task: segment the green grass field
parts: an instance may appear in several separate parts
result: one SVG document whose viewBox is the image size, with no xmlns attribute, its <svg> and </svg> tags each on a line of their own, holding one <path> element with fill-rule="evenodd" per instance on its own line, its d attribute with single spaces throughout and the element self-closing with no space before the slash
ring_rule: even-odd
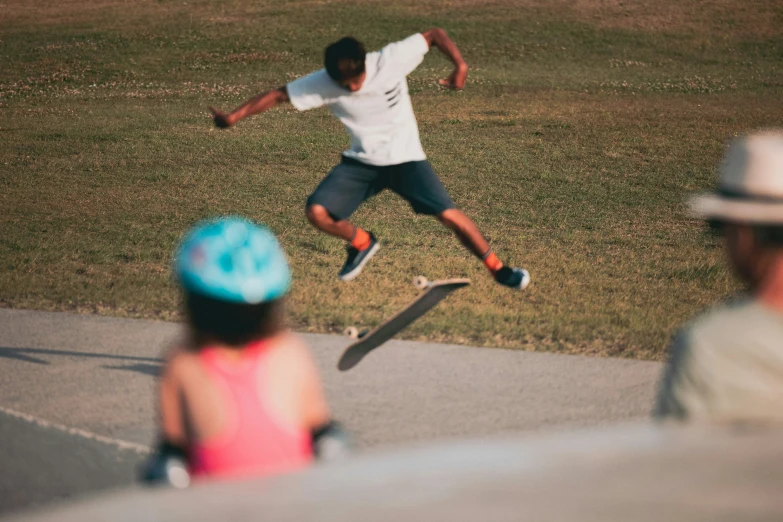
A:
<svg viewBox="0 0 783 522">
<path fill-rule="evenodd" d="M 689 194 L 712 186 L 724 144 L 732 135 L 783 122 L 783 2 L 770 0 L 484 1 L 391 2 L 341 1 L 5 0 L 0 9 L 0 299 L 2 306 L 177 319 L 178 295 L 168 275 L 171 253 L 182 232 L 200 218 L 221 214 L 243 214 L 268 224 L 281 238 L 292 262 L 295 280 L 289 303 L 292 325 L 302 331 L 336 332 L 351 324 L 372 326 L 414 298 L 413 276 L 472 278 L 475 284 L 446 301 L 402 334 L 408 338 L 528 349 L 659 358 L 674 327 L 737 289 L 725 267 L 719 242 L 686 215 L 683 202 Z M 324 45 L 351 33 L 373 49 L 434 25 L 447 29 L 471 67 L 467 89 L 456 93 L 439 90 L 434 81 L 448 73 L 448 62 L 434 50 L 409 80 L 425 149 L 458 205 L 478 223 L 502 258 L 529 268 L 534 282 L 524 295 L 497 287 L 450 233 L 431 218 L 417 217 L 393 194 L 382 194 L 361 208 L 354 221 L 380 235 L 384 248 L 354 283 L 340 283 L 335 276 L 343 260 L 342 242 L 317 233 L 303 217 L 304 200 L 347 146 L 347 134 L 325 109 L 298 114 L 289 106 L 249 120 L 226 132 L 213 129 L 205 107 L 233 108 L 249 96 L 319 68 Z"/>
</svg>

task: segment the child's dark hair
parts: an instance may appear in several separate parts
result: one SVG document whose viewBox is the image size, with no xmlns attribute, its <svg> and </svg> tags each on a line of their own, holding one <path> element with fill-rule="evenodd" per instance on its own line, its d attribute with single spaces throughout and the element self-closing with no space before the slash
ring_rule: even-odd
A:
<svg viewBox="0 0 783 522">
<path fill-rule="evenodd" d="M 326 47 L 324 61 L 326 70 L 328 74 L 334 81 L 339 82 L 346 79 L 353 78 L 361 74 L 365 71 L 365 64 L 366 52 L 362 43 L 352 37 L 345 37 Z"/>
<path fill-rule="evenodd" d="M 240 347 L 254 341 L 272 336 L 284 328 L 282 308 L 283 303 L 281 299 L 255 304 L 234 303 L 215 299 L 193 292 L 186 291 L 184 295 L 184 305 L 190 326 L 194 331 L 197 346 L 212 342 L 216 342 L 235 347 Z"/>
</svg>

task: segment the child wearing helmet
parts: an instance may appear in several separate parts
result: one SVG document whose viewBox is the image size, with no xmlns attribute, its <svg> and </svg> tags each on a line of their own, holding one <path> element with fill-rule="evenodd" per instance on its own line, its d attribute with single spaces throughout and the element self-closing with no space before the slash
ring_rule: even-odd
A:
<svg viewBox="0 0 783 522">
<path fill-rule="evenodd" d="M 299 469 L 310 464 L 324 439 L 344 440 L 337 425 L 332 422 L 315 365 L 306 346 L 284 327 L 282 300 L 290 286 L 290 272 L 285 256 L 274 235 L 266 229 L 241 218 L 225 218 L 199 225 L 185 237 L 177 252 L 174 270 L 184 296 L 184 306 L 190 338 L 186 346 L 176 350 L 169 356 L 160 382 L 159 397 L 161 444 L 142 472 L 147 482 L 168 481 L 174 485 L 185 486 L 191 477 L 238 477 L 261 476 Z"/>
</svg>

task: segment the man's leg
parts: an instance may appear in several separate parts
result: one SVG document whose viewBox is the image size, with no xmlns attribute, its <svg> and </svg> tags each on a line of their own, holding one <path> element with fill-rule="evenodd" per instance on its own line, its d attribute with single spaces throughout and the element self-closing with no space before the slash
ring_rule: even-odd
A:
<svg viewBox="0 0 783 522">
<path fill-rule="evenodd" d="M 473 221 L 456 208 L 442 183 L 426 160 L 398 165 L 391 188 L 410 203 L 415 212 L 425 214 L 434 215 L 439 221 L 452 230 L 464 246 L 483 262 L 498 283 L 514 288 L 523 289 L 529 284 L 530 277 L 526 269 L 506 267 L 491 249 L 488 243 Z"/>
<path fill-rule="evenodd" d="M 442 212 L 436 216 L 439 221 L 452 230 L 465 247 L 469 249 L 472 253 L 481 259 L 491 250 L 488 243 L 472 220 L 463 213 L 455 208 L 451 208 Z"/>
<path fill-rule="evenodd" d="M 311 204 L 306 207 L 306 215 L 308 220 L 313 226 L 326 233 L 350 242 L 354 237 L 356 228 L 348 219 L 339 220 L 335 220 L 324 206 L 319 204 Z"/>
<path fill-rule="evenodd" d="M 373 237 L 372 234 L 354 225 L 348 219 L 336 220 L 323 205 L 317 204 L 311 204 L 306 207 L 306 215 L 309 221 L 313 226 L 326 233 L 345 240 L 354 248 L 359 251 L 364 251 L 372 246 Z"/>
<path fill-rule="evenodd" d="M 379 174 L 377 168 L 344 157 L 342 162 L 334 168 L 310 196 L 307 201 L 306 214 L 308 221 L 319 230 L 348 242 L 347 251 L 347 259 L 338 275 L 341 280 L 348 281 L 358 276 L 364 266 L 381 246 L 373 234 L 353 225 L 348 219 L 360 204 L 383 188 L 378 182 Z"/>
<path fill-rule="evenodd" d="M 479 257 L 498 283 L 514 288 L 523 289 L 529 284 L 530 278 L 526 270 L 519 268 L 510 268 L 505 266 L 491 249 L 486 240 L 471 219 L 457 209 L 449 209 L 436 216 L 439 221 L 455 232 L 459 240 L 475 255 Z"/>
</svg>

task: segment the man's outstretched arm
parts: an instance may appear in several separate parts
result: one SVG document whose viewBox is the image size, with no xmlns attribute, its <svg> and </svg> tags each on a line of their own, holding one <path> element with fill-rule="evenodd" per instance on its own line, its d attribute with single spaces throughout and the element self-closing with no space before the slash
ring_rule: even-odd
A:
<svg viewBox="0 0 783 522">
<path fill-rule="evenodd" d="M 289 97 L 287 92 L 287 88 L 284 86 L 277 89 L 255 96 L 229 113 L 224 113 L 212 107 L 209 108 L 213 115 L 215 125 L 220 128 L 227 128 L 232 126 L 241 120 L 252 115 L 263 112 L 279 104 L 289 101 Z"/>
<path fill-rule="evenodd" d="M 436 47 L 454 64 L 455 68 L 451 75 L 448 78 L 439 80 L 440 85 L 447 88 L 460 89 L 464 87 L 467 76 L 468 67 L 455 43 L 452 41 L 444 30 L 440 28 L 433 28 L 421 33 L 428 43 L 430 47 Z"/>
</svg>

